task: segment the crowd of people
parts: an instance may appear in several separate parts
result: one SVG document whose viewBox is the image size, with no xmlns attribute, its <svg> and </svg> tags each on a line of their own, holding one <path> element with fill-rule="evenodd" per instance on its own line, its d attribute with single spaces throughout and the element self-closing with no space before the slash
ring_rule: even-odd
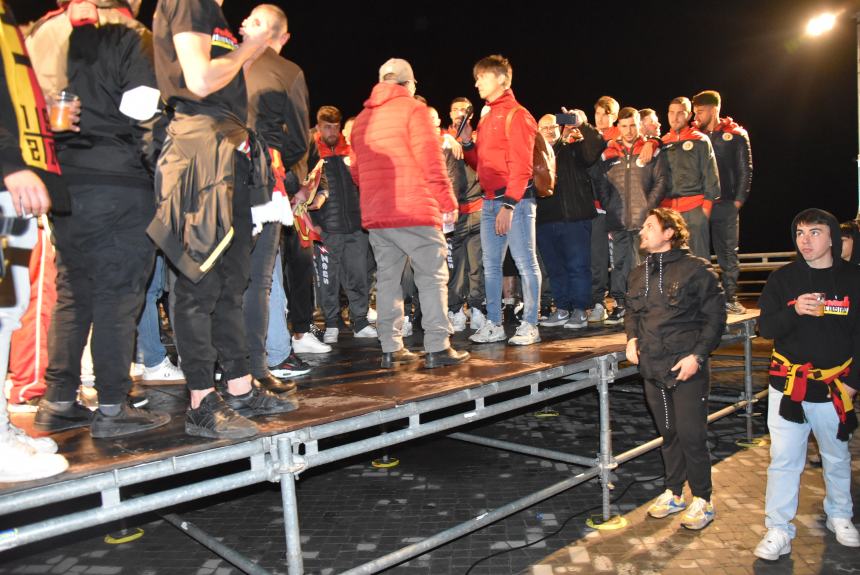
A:
<svg viewBox="0 0 860 575">
<path fill-rule="evenodd" d="M 745 313 L 738 297 L 738 221 L 752 185 L 750 135 L 723 112 L 721 94 L 711 89 L 668 102 L 665 135 L 656 109 L 624 107 L 608 95 L 594 103 L 592 122 L 580 108 L 535 117 L 514 98 L 512 64 L 499 54 L 480 59 L 472 69 L 481 106 L 462 95 L 451 100 L 445 129 L 438 111 L 416 93 L 418 84 L 410 62 L 394 57 L 381 65 L 377 82 L 358 115 L 348 119 L 335 106 L 321 106 L 311 122 L 307 85 L 301 68 L 279 54 L 290 39 L 286 14 L 270 3 L 254 7 L 234 37 L 217 0 L 158 0 L 152 33 L 135 19 L 136 6 L 123 0 L 60 1 L 60 8 L 35 23 L 24 38 L 3 6 L 4 87 L 2 142 L 5 214 L 41 217 L 53 240 L 43 237 L 15 290 L 32 286 L 39 297 L 12 347 L 11 404 L 36 407 L 35 428 L 47 434 L 86 426 L 94 438 L 117 438 L 166 426 L 171 416 L 145 408 L 147 398 L 131 392 L 133 370 L 147 380 L 185 380 L 190 397 L 183 427 L 189 435 L 236 439 L 257 435 L 254 417 L 294 411 L 295 378 L 311 371 L 301 355 L 329 353 L 348 328 L 354 337 L 380 341 L 380 367 L 420 361 L 429 369 L 467 362 L 470 353 L 452 348 L 451 334 L 469 329 L 471 342 L 531 345 L 541 342 L 540 327 L 584 328 L 590 324 L 626 325 L 628 360 L 641 366 L 646 398 L 663 440 L 667 490 L 648 511 L 656 518 L 684 511 L 683 525 L 700 530 L 714 519 L 707 438 L 708 356 L 718 344 L 728 315 Z M 810 275 L 809 286 L 771 287 L 790 272 L 775 273 L 762 296 L 762 333 L 777 341 L 771 375 L 792 383 L 771 386 L 771 433 L 782 433 L 776 418 L 806 426 L 831 399 L 840 432 L 813 421 L 824 454 L 828 523 L 846 545 L 857 541 L 844 484 L 856 372 L 845 378 L 859 338 L 855 310 L 848 311 L 856 267 L 842 267 L 836 243 L 829 265 L 843 275 Z M 774 485 L 768 484 L 768 533 L 761 556 L 787 553 L 799 471 L 777 461 L 802 459 L 798 427 L 773 446 Z M 67 465 L 52 440 L 30 438 L 8 422 L 3 404 L 1 482 L 59 474 Z M 791 266 L 816 269 L 801 243 L 809 227 L 841 236 L 850 261 L 857 225 L 835 226 L 831 215 L 806 214 L 795 223 L 801 260 Z M 169 359 L 160 336 L 159 300 L 164 292 L 180 364 Z M 812 299 L 793 290 L 821 290 L 833 332 L 810 322 Z M 80 402 L 86 354 L 92 358 L 97 403 L 92 410 Z M 796 366 L 806 361 L 845 369 L 810 373 L 799 386 Z M 407 349 L 403 340 L 421 326 L 424 356 Z M 855 347 L 827 343 L 820 333 L 842 333 Z M 56 293 L 45 302 L 42 295 L 55 264 Z M 20 302 L 1 333 L 11 333 L 25 307 Z M 681 493 L 689 479 L 694 501 L 687 507 Z M 322 311 L 323 329 L 313 323 L 316 307 Z M 721 275 L 709 266 L 713 250 Z"/>
</svg>

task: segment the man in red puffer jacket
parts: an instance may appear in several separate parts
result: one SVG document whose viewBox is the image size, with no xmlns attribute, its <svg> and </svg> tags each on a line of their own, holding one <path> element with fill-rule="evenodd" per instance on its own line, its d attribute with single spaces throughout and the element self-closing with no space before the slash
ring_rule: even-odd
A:
<svg viewBox="0 0 860 575">
<path fill-rule="evenodd" d="M 441 230 L 442 223 L 453 225 L 457 219 L 457 201 L 448 177 L 437 133 L 431 123 L 427 106 L 414 98 L 416 83 L 411 66 L 406 60 L 392 58 L 379 69 L 379 81 L 356 119 L 351 135 L 351 168 L 353 177 L 360 189 L 360 203 L 363 227 L 368 230 L 377 265 L 377 327 L 383 352 L 381 366 L 388 369 L 395 364 L 415 361 L 418 357 L 403 346 L 402 328 L 404 319 L 400 281 L 408 257 L 411 261 L 422 305 L 425 355 L 425 367 L 431 368 L 460 363 L 469 357 L 468 352 L 457 352 L 451 348 L 449 338 L 452 331 L 447 315 L 447 282 L 446 243 Z"/>
</svg>

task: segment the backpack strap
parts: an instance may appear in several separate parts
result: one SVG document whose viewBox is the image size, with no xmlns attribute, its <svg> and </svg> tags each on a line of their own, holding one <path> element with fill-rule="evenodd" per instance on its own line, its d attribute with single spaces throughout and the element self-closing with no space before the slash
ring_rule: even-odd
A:
<svg viewBox="0 0 860 575">
<path fill-rule="evenodd" d="M 510 139 L 509 133 L 513 117 L 516 112 L 520 110 L 526 110 L 523 106 L 520 105 L 516 107 L 511 109 L 508 113 L 506 117 L 505 128 L 505 135 L 507 139 Z"/>
</svg>

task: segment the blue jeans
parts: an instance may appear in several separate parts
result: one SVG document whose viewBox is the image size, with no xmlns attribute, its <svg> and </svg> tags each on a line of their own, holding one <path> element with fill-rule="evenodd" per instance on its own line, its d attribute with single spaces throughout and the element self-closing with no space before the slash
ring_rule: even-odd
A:
<svg viewBox="0 0 860 575">
<path fill-rule="evenodd" d="M 765 523 L 767 528 L 780 528 L 794 538 L 796 534 L 795 526 L 791 523 L 797 512 L 801 474 L 806 466 L 807 444 L 810 431 L 814 434 L 820 450 L 826 491 L 823 508 L 829 518 L 851 518 L 853 511 L 851 492 L 851 459 L 847 442 L 837 439 L 838 417 L 832 403 L 802 403 L 806 422 L 801 424 L 788 421 L 779 415 L 779 406 L 783 393 L 769 386 L 768 409 L 768 425 L 771 441 L 765 509 Z"/>
<path fill-rule="evenodd" d="M 291 336 L 287 324 L 287 301 L 283 285 L 283 269 L 280 251 L 275 259 L 269 303 L 269 317 L 266 344 L 266 350 L 267 360 L 270 366 L 278 365 L 292 353 L 291 342 Z"/>
<path fill-rule="evenodd" d="M 155 261 L 154 270 L 147 288 L 144 307 L 137 326 L 137 346 L 136 361 L 150 368 L 158 366 L 166 356 L 166 351 L 160 337 L 160 323 L 157 302 L 163 294 L 164 288 L 164 259 L 160 252 Z"/>
<path fill-rule="evenodd" d="M 495 221 L 500 209 L 504 209 L 501 200 L 484 200 L 481 218 L 481 236 L 488 320 L 501 325 L 502 265 L 505 252 L 508 247 L 521 276 L 524 305 L 523 320 L 537 326 L 541 277 L 536 255 L 535 223 L 536 219 L 536 207 L 535 198 L 522 199 L 515 207 L 510 230 L 506 236 L 498 236 L 495 231 Z"/>
<path fill-rule="evenodd" d="M 537 228 L 538 245 L 550 283 L 552 293 L 557 309 L 570 311 L 574 309 L 585 310 L 591 305 L 591 254 L 590 250 L 591 232 L 591 220 L 581 220 L 572 222 L 562 221 L 539 224 Z"/>
</svg>

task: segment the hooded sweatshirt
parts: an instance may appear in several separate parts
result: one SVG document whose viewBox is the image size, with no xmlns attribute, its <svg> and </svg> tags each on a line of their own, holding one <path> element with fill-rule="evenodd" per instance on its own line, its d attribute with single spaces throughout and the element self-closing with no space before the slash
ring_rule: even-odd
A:
<svg viewBox="0 0 860 575">
<path fill-rule="evenodd" d="M 810 267 L 802 257 L 770 274 L 759 301 L 761 312 L 758 324 L 760 335 L 774 340 L 774 350 L 793 364 L 809 364 L 816 369 L 830 369 L 841 365 L 850 359 L 860 359 L 860 312 L 857 307 L 860 300 L 860 269 L 841 260 L 840 226 L 834 216 L 822 211 L 832 238 L 833 265 L 829 268 L 817 269 Z M 798 296 L 808 293 L 825 293 L 825 314 L 821 317 L 798 315 L 794 308 Z M 809 379 L 803 401 L 821 403 L 834 401 L 831 389 L 826 383 Z M 859 390 L 858 365 L 851 365 L 849 373 L 840 378 L 845 385 Z M 785 390 L 786 378 L 771 373 L 770 386 L 781 391 Z M 791 224 L 792 237 L 796 237 L 798 217 Z M 781 407 L 780 414 L 792 420 Z"/>
<path fill-rule="evenodd" d="M 360 189 L 360 201 L 362 224 L 366 229 L 429 226 L 441 228 L 441 214 L 457 209 L 457 203 L 448 175 L 436 128 L 432 125 L 427 106 L 412 97 L 406 87 L 392 83 L 378 83 L 364 104 L 364 110 L 357 116 L 351 135 L 351 167 L 353 178 Z"/>
</svg>

